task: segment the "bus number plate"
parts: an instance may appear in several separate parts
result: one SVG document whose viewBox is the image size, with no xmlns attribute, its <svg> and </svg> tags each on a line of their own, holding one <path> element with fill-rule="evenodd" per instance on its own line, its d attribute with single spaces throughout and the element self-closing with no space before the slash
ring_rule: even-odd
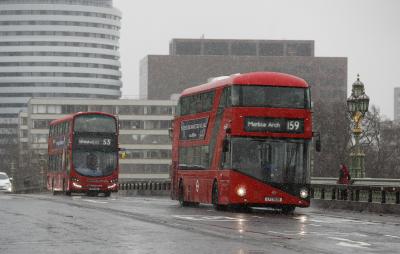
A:
<svg viewBox="0 0 400 254">
<path fill-rule="evenodd" d="M 269 196 L 265 197 L 265 201 L 270 202 L 282 202 L 282 198 L 280 197 L 267 197 Z"/>
</svg>

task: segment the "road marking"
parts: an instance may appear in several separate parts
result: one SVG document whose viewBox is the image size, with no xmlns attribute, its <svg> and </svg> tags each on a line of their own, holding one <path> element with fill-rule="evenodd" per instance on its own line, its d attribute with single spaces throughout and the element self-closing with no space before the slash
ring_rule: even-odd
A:
<svg viewBox="0 0 400 254">
<path fill-rule="evenodd" d="M 318 224 L 308 224 L 309 226 L 320 227 L 322 226 Z"/>
<path fill-rule="evenodd" d="M 386 237 L 397 238 L 395 239 L 400 239 L 400 237 L 399 236 L 389 235 L 385 235 Z"/>
<path fill-rule="evenodd" d="M 327 218 L 323 220 L 313 219 L 308 220 L 311 222 L 320 223 L 335 224 L 352 223 L 366 225 L 375 225 L 379 223 L 372 222 L 355 220 L 351 219 L 347 219 L 331 218 Z"/>
<path fill-rule="evenodd" d="M 83 201 L 93 203 L 106 204 L 109 202 L 104 201 L 100 201 L 88 199 L 80 199 Z"/>
<path fill-rule="evenodd" d="M 299 235 L 299 233 L 295 232 L 297 233 L 287 233 L 272 231 L 267 231 L 268 233 L 282 235 L 288 236 L 292 236 Z"/>
<path fill-rule="evenodd" d="M 210 216 L 192 215 L 172 215 L 172 217 L 179 219 L 195 221 L 219 221 L 223 222 L 227 221 L 234 222 L 240 222 L 247 221 L 247 220 L 239 218 L 223 216 Z"/>
<path fill-rule="evenodd" d="M 327 237 L 330 239 L 340 241 L 340 242 L 335 245 L 337 245 L 345 247 L 360 248 L 367 248 L 372 245 L 371 244 L 363 242 L 358 241 L 354 241 L 347 239 L 335 237 Z"/>
</svg>

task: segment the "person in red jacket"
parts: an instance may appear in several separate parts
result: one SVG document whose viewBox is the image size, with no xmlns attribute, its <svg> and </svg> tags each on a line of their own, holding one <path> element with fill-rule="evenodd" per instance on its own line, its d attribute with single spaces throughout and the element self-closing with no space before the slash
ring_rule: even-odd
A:
<svg viewBox="0 0 400 254">
<path fill-rule="evenodd" d="M 351 178 L 350 173 L 348 169 L 345 164 L 341 163 L 340 165 L 339 180 L 336 182 L 339 184 L 350 184 L 351 182 Z"/>
</svg>

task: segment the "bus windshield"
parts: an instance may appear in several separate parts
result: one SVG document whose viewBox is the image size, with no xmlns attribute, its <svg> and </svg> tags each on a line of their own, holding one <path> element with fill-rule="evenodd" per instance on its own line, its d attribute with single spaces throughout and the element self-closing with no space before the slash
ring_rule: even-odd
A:
<svg viewBox="0 0 400 254">
<path fill-rule="evenodd" d="M 86 115 L 80 115 L 75 118 L 74 129 L 74 131 L 79 132 L 94 132 L 111 133 L 115 133 L 116 131 L 116 120 L 112 117 L 104 115 L 94 114 L 90 114 Z"/>
<path fill-rule="evenodd" d="M 231 98 L 232 106 L 253 107 L 289 108 L 306 109 L 311 108 L 310 100 L 309 89 L 305 88 L 287 87 L 266 86 L 256 85 L 234 85 L 232 88 Z"/>
<path fill-rule="evenodd" d="M 87 151 L 77 150 L 73 152 L 73 162 L 75 170 L 80 174 L 84 176 L 107 176 L 111 174 L 117 167 L 118 153 L 114 151 L 115 152 L 95 151 Z"/>
<path fill-rule="evenodd" d="M 283 184 L 289 183 L 300 184 L 305 184 L 309 182 L 308 167 L 307 163 L 309 155 L 309 147 L 308 142 L 301 140 L 282 140 L 243 138 L 231 138 L 231 149 L 226 155 L 224 168 L 231 168 L 262 181 L 270 183 Z"/>
</svg>

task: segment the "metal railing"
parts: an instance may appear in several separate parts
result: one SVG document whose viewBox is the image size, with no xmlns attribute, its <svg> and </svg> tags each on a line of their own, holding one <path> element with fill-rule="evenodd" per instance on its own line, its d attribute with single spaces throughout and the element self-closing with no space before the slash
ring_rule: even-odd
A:
<svg viewBox="0 0 400 254">
<path fill-rule="evenodd" d="M 314 199 L 325 200 L 335 200 L 348 201 L 372 203 L 389 204 L 400 204 L 400 179 L 393 179 L 359 178 L 353 179 L 352 184 L 346 185 L 336 183 L 336 179 L 332 178 L 313 178 L 312 183 L 311 197 Z"/>
<path fill-rule="evenodd" d="M 333 200 L 348 201 L 373 203 L 390 204 L 400 204 L 400 179 L 387 179 L 365 178 L 353 179 L 352 184 L 346 185 L 336 183 L 337 179 L 333 178 L 316 177 L 311 180 L 311 198 L 322 200 Z M 168 195 L 171 188 L 170 180 L 165 180 L 141 180 L 125 182 L 119 184 L 119 189 L 122 191 L 137 191 L 134 193 L 139 194 L 143 193 L 149 194 L 157 192 L 160 194 Z"/>
</svg>

